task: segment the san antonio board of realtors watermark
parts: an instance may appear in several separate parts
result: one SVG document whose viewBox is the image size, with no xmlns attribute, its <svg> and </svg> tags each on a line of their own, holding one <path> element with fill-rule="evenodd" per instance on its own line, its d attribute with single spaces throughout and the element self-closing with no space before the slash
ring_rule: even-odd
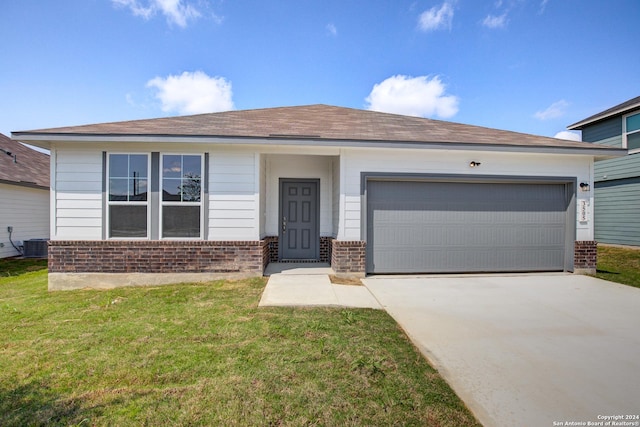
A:
<svg viewBox="0 0 640 427">
<path fill-rule="evenodd" d="M 619 427 L 640 427 L 640 417 L 639 413 L 634 415 L 598 415 L 597 420 L 589 421 L 553 421 L 553 427 L 563 427 L 568 426 L 572 427 L 576 426 L 586 426 Z"/>
</svg>

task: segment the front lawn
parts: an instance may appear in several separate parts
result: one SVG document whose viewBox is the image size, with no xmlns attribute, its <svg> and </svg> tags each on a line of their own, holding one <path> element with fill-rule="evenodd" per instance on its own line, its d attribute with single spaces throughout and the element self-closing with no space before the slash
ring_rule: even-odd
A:
<svg viewBox="0 0 640 427">
<path fill-rule="evenodd" d="M 628 285 L 636 287 L 640 287 L 640 249 L 633 249 L 599 245 L 598 248 L 598 260 L 596 277 L 603 279 Z"/>
<path fill-rule="evenodd" d="M 146 288 L 125 288 L 107 291 L 46 292 L 46 271 L 27 271 L 38 267 L 13 265 L 18 259 L 0 264 L 0 426 L 45 425 L 327 425 L 373 425 L 474 426 L 477 422 L 439 375 L 426 362 L 395 323 L 384 311 L 335 309 L 256 308 L 265 283 L 264 279 Z"/>
</svg>

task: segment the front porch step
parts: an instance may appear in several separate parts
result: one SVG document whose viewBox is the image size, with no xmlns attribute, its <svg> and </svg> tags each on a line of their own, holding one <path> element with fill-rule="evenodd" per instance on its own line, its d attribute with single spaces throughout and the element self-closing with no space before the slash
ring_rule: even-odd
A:
<svg viewBox="0 0 640 427">
<path fill-rule="evenodd" d="M 273 274 L 300 275 L 331 275 L 335 274 L 329 263 L 316 262 L 283 262 L 269 263 L 265 269 L 264 276 L 269 276 Z"/>
</svg>

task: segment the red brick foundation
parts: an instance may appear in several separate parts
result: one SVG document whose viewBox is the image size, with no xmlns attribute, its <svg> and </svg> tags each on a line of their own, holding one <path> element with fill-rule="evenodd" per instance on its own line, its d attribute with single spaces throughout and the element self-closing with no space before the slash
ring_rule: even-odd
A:
<svg viewBox="0 0 640 427">
<path fill-rule="evenodd" d="M 366 242 L 362 241 L 347 241 L 333 240 L 332 245 L 331 266 L 334 271 L 339 274 L 349 274 L 364 275 L 366 267 L 365 261 L 366 259 L 365 251 L 366 247 Z"/>
<path fill-rule="evenodd" d="M 278 236 L 269 236 L 264 238 L 264 240 L 268 246 L 268 262 L 279 262 L 279 243 Z M 320 262 L 331 263 L 331 247 L 333 239 L 332 237 L 320 236 L 320 257 L 318 261 Z"/>
<path fill-rule="evenodd" d="M 265 242 L 264 247 L 264 256 L 263 263 L 265 268 L 271 262 L 278 262 L 278 236 L 266 236 L 263 241 Z"/>
<path fill-rule="evenodd" d="M 49 272 L 54 273 L 225 273 L 252 273 L 262 275 L 265 264 L 266 241 L 260 241 L 50 241 L 48 250 Z"/>
<path fill-rule="evenodd" d="M 591 274 L 595 274 L 597 266 L 597 241 L 575 241 L 574 248 L 574 270 L 576 273 Z"/>
<path fill-rule="evenodd" d="M 322 236 L 324 237 L 320 237 L 320 261 L 326 263 L 331 263 L 332 245 L 332 241 L 335 240 L 331 237 L 326 237 Z"/>
</svg>

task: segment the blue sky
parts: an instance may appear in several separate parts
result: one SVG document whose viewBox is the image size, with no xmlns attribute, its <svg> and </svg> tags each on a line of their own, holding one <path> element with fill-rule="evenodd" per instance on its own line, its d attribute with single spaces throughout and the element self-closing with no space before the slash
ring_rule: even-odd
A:
<svg viewBox="0 0 640 427">
<path fill-rule="evenodd" d="M 640 94 L 640 57 L 638 53 L 640 0 L 439 0 L 435 1 L 317 0 L 272 1 L 268 0 L 2 0 L 0 7 L 0 132 L 9 135 L 11 131 L 219 111 L 319 103 L 400 113 L 554 137 L 570 124 Z"/>
</svg>

